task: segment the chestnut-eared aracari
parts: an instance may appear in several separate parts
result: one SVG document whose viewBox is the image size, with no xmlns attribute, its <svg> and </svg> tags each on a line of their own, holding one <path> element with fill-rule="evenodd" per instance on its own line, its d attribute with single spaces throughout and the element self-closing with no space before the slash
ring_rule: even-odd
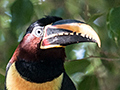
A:
<svg viewBox="0 0 120 90">
<path fill-rule="evenodd" d="M 66 20 L 62 20 L 62 18 L 54 16 L 47 16 L 43 18 L 38 20 L 29 26 L 22 40 L 16 49 L 8 64 L 6 68 L 6 73 L 5 90 L 76 90 L 76 89 L 73 83 L 66 73 L 64 67 L 64 63 L 66 55 L 65 54 L 65 46 L 76 43 L 87 42 L 94 42 L 98 44 L 99 47 L 101 45 L 100 40 L 98 36 L 94 30 L 88 25 L 83 22 L 76 20 L 72 20 L 68 19 Z"/>
</svg>

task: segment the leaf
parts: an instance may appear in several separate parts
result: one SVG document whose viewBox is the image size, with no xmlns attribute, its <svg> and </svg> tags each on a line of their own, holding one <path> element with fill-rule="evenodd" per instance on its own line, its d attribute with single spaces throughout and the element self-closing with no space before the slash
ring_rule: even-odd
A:
<svg viewBox="0 0 120 90">
<path fill-rule="evenodd" d="M 117 37 L 118 40 L 120 37 L 120 18 L 119 20 L 120 14 L 120 7 L 114 7 L 116 8 L 112 8 L 109 12 L 108 19 L 108 26 L 109 30 L 110 30 L 114 33 L 111 35 L 116 37 L 112 37 L 114 38 Z M 114 34 L 115 35 L 113 35 L 113 34 Z"/>
<path fill-rule="evenodd" d="M 85 76 L 83 80 L 79 83 L 78 88 L 78 90 L 100 90 L 98 88 L 99 84 L 98 86 L 98 81 L 95 75 L 88 75 L 90 76 Z"/>
<path fill-rule="evenodd" d="M 116 32 L 120 32 L 120 18 L 119 20 L 120 14 L 120 7 L 116 7 L 118 8 L 112 8 L 109 13 L 109 21 L 111 29 L 112 30 Z"/>
<path fill-rule="evenodd" d="M 65 62 L 65 68 L 69 76 L 70 75 L 71 75 L 77 72 L 81 72 L 85 71 L 86 67 L 91 63 L 87 60 L 77 60 L 75 61 Z"/>
<path fill-rule="evenodd" d="M 33 13 L 33 7 L 32 3 L 28 0 L 16 0 L 11 7 L 12 20 L 11 25 L 12 31 L 13 29 L 16 30 L 18 28 L 22 27 L 30 21 L 32 17 Z"/>
</svg>

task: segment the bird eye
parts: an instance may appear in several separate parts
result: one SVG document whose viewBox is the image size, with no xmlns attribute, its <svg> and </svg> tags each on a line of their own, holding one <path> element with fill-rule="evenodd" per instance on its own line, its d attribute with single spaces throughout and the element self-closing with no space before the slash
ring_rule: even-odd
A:
<svg viewBox="0 0 120 90">
<path fill-rule="evenodd" d="M 35 32 L 36 36 L 39 36 L 37 37 L 42 36 L 42 32 L 40 28 L 36 29 Z"/>
<path fill-rule="evenodd" d="M 44 36 L 43 35 L 43 27 L 38 26 L 34 28 L 32 32 L 36 37 Z"/>
</svg>

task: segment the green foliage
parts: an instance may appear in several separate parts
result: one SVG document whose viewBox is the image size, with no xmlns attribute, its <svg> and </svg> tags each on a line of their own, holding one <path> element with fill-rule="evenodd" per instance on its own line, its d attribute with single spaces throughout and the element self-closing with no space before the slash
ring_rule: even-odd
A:
<svg viewBox="0 0 120 90">
<path fill-rule="evenodd" d="M 4 76 L 0 74 L 0 90 L 2 90 L 4 88 L 4 84 L 3 83 L 5 80 Z"/>
<path fill-rule="evenodd" d="M 11 13 L 12 17 L 11 28 L 12 30 L 16 30 L 18 28 L 22 27 L 28 23 L 29 21 L 30 23 L 33 13 L 33 4 L 28 0 L 16 0 L 11 7 Z"/>
<path fill-rule="evenodd" d="M 96 44 L 88 43 L 70 45 L 70 46 L 66 47 L 66 51 L 67 59 L 66 57 L 65 67 L 66 71 L 71 78 L 74 82 L 78 90 L 120 90 L 120 46 L 120 18 L 119 20 L 120 14 L 120 0 L 1 0 L 0 3 L 0 57 L 0 90 L 4 89 L 4 82 L 5 68 L 8 62 L 19 42 L 22 38 L 28 26 L 33 22 L 40 18 L 44 17 L 44 15 L 53 15 L 62 17 L 64 19 L 75 19 L 83 21 L 91 25 L 98 34 L 101 40 L 102 44 L 101 48 L 97 48 Z"/>
<path fill-rule="evenodd" d="M 109 21 L 108 26 L 112 37 L 115 41 L 116 39 L 118 40 L 116 41 L 118 45 L 120 41 L 120 18 L 119 20 L 120 14 L 120 7 L 114 7 L 116 8 L 112 8 L 109 13 L 108 18 L 108 23 Z"/>
<path fill-rule="evenodd" d="M 98 86 L 99 84 L 98 85 L 98 80 L 96 76 L 94 75 L 88 75 L 90 76 L 85 76 L 83 80 L 82 79 L 81 83 L 78 84 L 78 90 L 100 90 Z"/>
<path fill-rule="evenodd" d="M 81 61 L 76 61 L 66 62 L 65 64 L 65 68 L 67 71 L 68 73 L 69 71 L 69 75 L 71 75 L 77 72 L 85 72 L 85 69 L 87 69 L 82 67 L 89 67 L 87 66 L 91 63 L 87 60 L 79 60 Z"/>
</svg>

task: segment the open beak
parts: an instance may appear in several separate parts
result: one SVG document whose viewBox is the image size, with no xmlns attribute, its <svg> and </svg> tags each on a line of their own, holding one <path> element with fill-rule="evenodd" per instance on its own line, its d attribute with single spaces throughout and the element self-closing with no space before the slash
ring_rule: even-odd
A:
<svg viewBox="0 0 120 90">
<path fill-rule="evenodd" d="M 99 37 L 95 31 L 88 25 L 82 22 L 75 20 L 62 20 L 58 21 L 54 23 L 51 25 L 47 25 L 44 30 L 44 34 L 43 39 L 41 42 L 40 48 L 43 49 L 62 47 L 64 47 L 64 46 L 76 43 L 85 42 L 93 42 L 97 43 L 100 48 L 101 44 L 100 39 Z"/>
</svg>

